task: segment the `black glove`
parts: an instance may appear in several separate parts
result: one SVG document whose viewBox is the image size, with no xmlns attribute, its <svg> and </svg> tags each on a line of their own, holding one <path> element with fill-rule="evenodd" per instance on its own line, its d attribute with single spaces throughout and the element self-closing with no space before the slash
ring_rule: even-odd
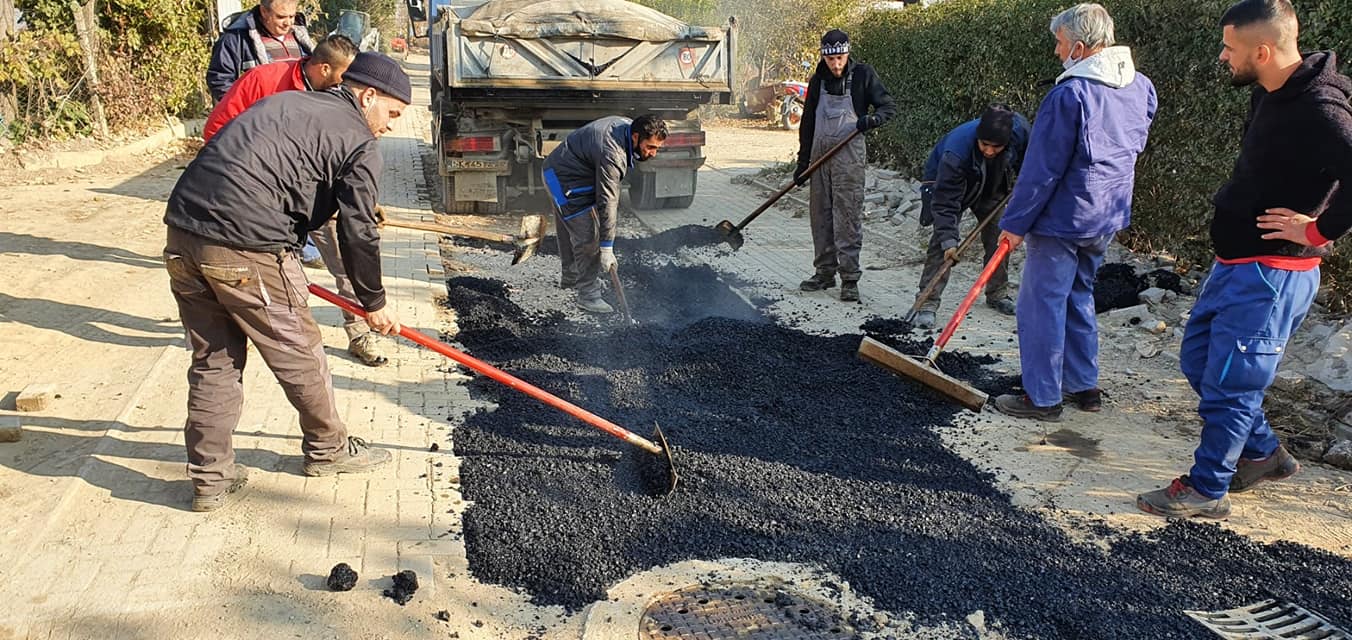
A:
<svg viewBox="0 0 1352 640">
<path fill-rule="evenodd" d="M 857 119 L 856 127 L 859 132 L 864 132 L 877 127 L 880 125 L 880 118 L 875 115 L 865 115 Z"/>
<path fill-rule="evenodd" d="M 796 186 L 801 187 L 808 183 L 809 179 L 809 176 L 805 174 L 807 167 L 799 165 L 795 170 L 793 177 L 793 181 Z"/>
</svg>

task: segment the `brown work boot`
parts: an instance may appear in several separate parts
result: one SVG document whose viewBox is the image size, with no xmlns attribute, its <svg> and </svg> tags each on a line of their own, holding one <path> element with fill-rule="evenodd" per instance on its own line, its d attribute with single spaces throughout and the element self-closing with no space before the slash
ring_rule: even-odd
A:
<svg viewBox="0 0 1352 640">
<path fill-rule="evenodd" d="M 1049 422 L 1060 422 L 1062 418 L 1063 407 L 1060 403 L 1047 407 L 1041 407 L 1034 405 L 1027 394 L 1003 394 L 994 399 L 993 406 L 997 411 L 1014 417 L 1029 418 Z"/>
<path fill-rule="evenodd" d="M 229 486 L 222 491 L 206 495 L 195 493 L 191 506 L 193 512 L 208 512 L 217 510 L 229 503 L 234 495 L 247 484 L 248 476 L 247 468 L 240 464 L 234 464 L 234 470 L 235 474 Z"/>
<path fill-rule="evenodd" d="M 366 332 L 351 339 L 348 348 L 349 353 L 368 366 L 374 367 L 381 366 L 387 363 L 388 359 L 381 353 L 376 335 L 370 332 Z"/>
<path fill-rule="evenodd" d="M 834 287 L 836 283 L 834 275 L 829 274 L 818 273 L 800 283 L 800 290 L 809 292 L 825 290 Z"/>
<path fill-rule="evenodd" d="M 1264 482 L 1284 480 L 1296 474 L 1300 469 L 1299 462 L 1280 444 L 1273 454 L 1262 460 L 1247 460 L 1242 458 L 1238 461 L 1236 473 L 1232 477 L 1228 490 L 1233 493 L 1240 493 L 1245 492 Z"/>
<path fill-rule="evenodd" d="M 320 477 L 348 473 L 366 473 L 386 464 L 391 461 L 392 455 L 389 451 L 382 449 L 373 449 L 364 439 L 357 437 L 349 437 L 347 449 L 343 456 L 333 462 L 315 462 L 307 461 L 304 465 L 304 474 L 313 477 Z"/>
<path fill-rule="evenodd" d="M 858 302 L 860 299 L 857 281 L 841 281 L 840 300 L 846 302 Z"/>
<path fill-rule="evenodd" d="M 1101 389 L 1095 388 L 1087 390 L 1073 393 L 1063 391 L 1063 400 L 1071 403 L 1077 408 L 1082 411 L 1089 412 L 1098 412 L 1102 410 L 1102 399 L 1104 394 Z"/>
</svg>

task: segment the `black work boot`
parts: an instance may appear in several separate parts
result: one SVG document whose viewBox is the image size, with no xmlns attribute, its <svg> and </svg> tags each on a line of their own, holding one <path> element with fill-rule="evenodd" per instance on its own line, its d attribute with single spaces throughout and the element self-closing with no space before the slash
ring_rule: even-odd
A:
<svg viewBox="0 0 1352 640">
<path fill-rule="evenodd" d="M 842 281 L 840 295 L 840 300 L 844 302 L 858 302 L 860 298 L 859 295 L 858 285 L 856 281 Z"/>
<path fill-rule="evenodd" d="M 824 290 L 835 287 L 835 278 L 833 274 L 825 274 L 819 273 L 800 283 L 800 290 L 809 292 Z"/>
<path fill-rule="evenodd" d="M 1242 493 L 1250 490 L 1262 482 L 1277 481 L 1283 480 L 1296 474 L 1300 469 L 1299 462 L 1280 444 L 1276 451 L 1267 458 L 1260 460 L 1247 460 L 1242 458 L 1238 461 L 1236 473 L 1232 477 L 1229 488 L 1230 493 Z"/>
<path fill-rule="evenodd" d="M 1101 389 L 1095 388 L 1079 392 L 1063 392 L 1063 400 L 1074 404 L 1079 410 L 1087 412 L 1098 412 L 1102 410 L 1102 398 L 1104 394 Z"/>
</svg>

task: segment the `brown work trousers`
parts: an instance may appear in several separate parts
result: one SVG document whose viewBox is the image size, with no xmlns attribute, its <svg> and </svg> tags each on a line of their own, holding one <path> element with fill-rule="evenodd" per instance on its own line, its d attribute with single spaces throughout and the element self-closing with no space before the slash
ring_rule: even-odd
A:
<svg viewBox="0 0 1352 640">
<path fill-rule="evenodd" d="M 350 280 L 346 273 L 336 234 L 336 218 L 331 218 L 327 223 L 310 233 L 310 237 L 325 263 L 326 268 L 335 279 L 335 288 L 338 294 L 350 300 L 358 299 Z M 349 341 L 370 332 L 365 320 L 343 309 L 344 328 Z"/>
<path fill-rule="evenodd" d="M 168 227 L 164 259 L 192 356 L 188 376 L 189 388 L 185 436 L 189 476 L 198 495 L 209 495 L 225 490 L 233 479 L 235 458 L 232 437 L 242 412 L 244 371 L 248 341 L 253 343 L 282 386 L 287 397 L 299 413 L 303 452 L 307 461 L 324 462 L 337 460 L 346 451 L 347 429 L 338 415 L 320 332 L 307 305 L 308 282 L 294 253 L 275 254 L 229 248 L 173 227 Z"/>
</svg>

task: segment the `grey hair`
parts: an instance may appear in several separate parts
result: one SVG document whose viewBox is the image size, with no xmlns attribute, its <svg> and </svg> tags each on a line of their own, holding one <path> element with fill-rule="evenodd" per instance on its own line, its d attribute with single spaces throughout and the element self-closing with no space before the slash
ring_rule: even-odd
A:
<svg viewBox="0 0 1352 640">
<path fill-rule="evenodd" d="M 1072 42 L 1081 41 L 1090 49 L 1099 49 L 1115 45 L 1113 18 L 1102 5 L 1095 3 L 1080 3 L 1066 10 L 1054 17 L 1049 26 L 1054 35 L 1065 29 L 1067 38 Z"/>
</svg>

